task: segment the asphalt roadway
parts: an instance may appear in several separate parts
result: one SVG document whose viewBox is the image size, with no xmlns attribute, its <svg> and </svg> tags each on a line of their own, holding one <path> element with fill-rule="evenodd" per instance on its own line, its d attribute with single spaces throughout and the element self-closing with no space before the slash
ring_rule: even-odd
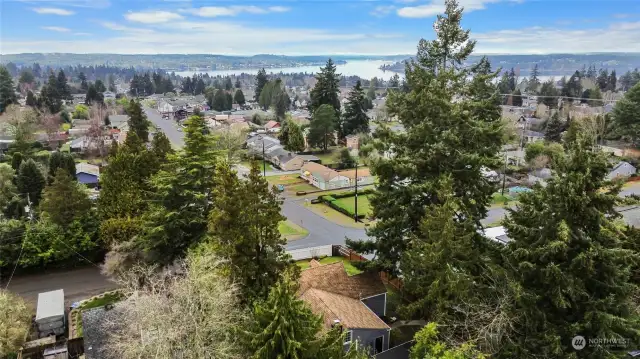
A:
<svg viewBox="0 0 640 359">
<path fill-rule="evenodd" d="M 170 141 L 175 147 L 182 148 L 184 145 L 184 132 L 178 131 L 178 127 L 175 121 L 167 119 L 163 119 L 160 113 L 156 110 L 145 106 L 143 108 L 147 116 L 148 120 L 152 122 L 156 126 L 160 128 L 165 134 Z"/>
</svg>

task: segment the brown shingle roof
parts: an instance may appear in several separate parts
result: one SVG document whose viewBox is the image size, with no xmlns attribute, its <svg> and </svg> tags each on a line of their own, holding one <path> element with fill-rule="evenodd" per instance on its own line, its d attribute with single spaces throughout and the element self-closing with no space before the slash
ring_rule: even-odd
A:
<svg viewBox="0 0 640 359">
<path fill-rule="evenodd" d="M 308 303 L 314 313 L 323 315 L 324 325 L 327 329 L 331 327 L 335 320 L 339 320 L 341 324 L 348 328 L 387 329 L 390 327 L 374 313 L 363 303 L 359 300 L 321 290 L 320 289 L 310 288 L 301 295 L 301 299 Z"/>
<path fill-rule="evenodd" d="M 355 179 L 355 175 L 356 173 L 355 169 L 353 170 L 342 171 L 338 172 L 338 173 L 343 176 L 347 177 L 351 179 Z M 368 168 L 366 169 L 359 169 L 358 172 L 358 177 L 367 177 L 371 176 L 370 171 Z"/>
<path fill-rule="evenodd" d="M 309 163 L 304 164 L 302 168 L 303 171 L 308 171 L 316 177 L 323 178 L 326 182 L 334 178 L 340 174 L 336 171 L 320 164 L 312 162 L 307 162 Z"/>
<path fill-rule="evenodd" d="M 301 272 L 300 281 L 300 291 L 301 293 L 310 288 L 318 289 L 356 299 L 361 299 L 376 295 L 385 293 L 386 289 L 379 276 L 375 273 L 364 273 L 352 276 L 348 276 L 345 270 L 343 262 L 342 261 L 324 265 L 317 267 L 308 269 Z"/>
</svg>

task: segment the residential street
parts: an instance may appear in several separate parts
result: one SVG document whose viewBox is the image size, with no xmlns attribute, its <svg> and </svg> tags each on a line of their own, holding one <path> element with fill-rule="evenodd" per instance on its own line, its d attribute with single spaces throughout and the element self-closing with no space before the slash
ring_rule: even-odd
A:
<svg viewBox="0 0 640 359">
<path fill-rule="evenodd" d="M 309 231 L 309 235 L 305 238 L 290 242 L 285 246 L 288 250 L 312 247 L 331 244 L 345 244 L 345 237 L 352 239 L 369 239 L 363 229 L 350 228 L 341 226 L 325 219 L 304 207 L 303 200 L 295 200 L 291 199 L 285 201 L 282 206 L 282 213 L 292 222 L 305 228 Z"/>
<path fill-rule="evenodd" d="M 73 269 L 62 271 L 50 271 L 47 273 L 19 276 L 15 276 L 12 280 L 8 288 L 11 291 L 20 295 L 31 304 L 35 305 L 37 301 L 37 297 L 38 293 L 60 289 L 64 289 L 65 299 L 67 304 L 93 296 L 115 288 L 116 284 L 105 277 L 101 274 L 99 268 L 93 266 L 84 268 Z M 7 283 L 2 283 L 3 289 Z"/>
<path fill-rule="evenodd" d="M 157 110 L 147 107 L 143 107 L 148 119 L 156 126 L 160 128 L 165 134 L 174 146 L 180 148 L 184 146 L 184 133 L 178 130 L 175 121 L 170 120 L 162 118 L 161 114 Z"/>
</svg>

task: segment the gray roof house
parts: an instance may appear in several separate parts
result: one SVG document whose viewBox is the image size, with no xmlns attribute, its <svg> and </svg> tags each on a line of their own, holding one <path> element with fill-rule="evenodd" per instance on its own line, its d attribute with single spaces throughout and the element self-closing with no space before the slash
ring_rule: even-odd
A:
<svg viewBox="0 0 640 359">
<path fill-rule="evenodd" d="M 122 313 L 123 308 L 121 303 L 117 303 L 113 305 L 95 308 L 82 311 L 83 334 L 85 357 L 87 359 L 118 359 L 119 355 L 110 351 L 106 347 L 109 333 L 117 329 L 118 323 L 121 323 Z"/>
<path fill-rule="evenodd" d="M 301 272 L 298 296 L 309 305 L 313 312 L 323 317 L 324 330 L 328 330 L 335 326 L 341 326 L 346 333 L 344 345 L 346 351 L 356 340 L 359 344 L 370 348 L 372 354 L 380 353 L 389 349 L 390 327 L 380 318 L 386 315 L 387 300 L 386 289 L 377 273 L 364 273 L 351 276 L 347 275 L 342 261 L 331 264 L 322 265 L 313 259 L 310 263 L 311 268 Z"/>
<path fill-rule="evenodd" d="M 542 169 L 531 171 L 528 175 L 528 184 L 533 185 L 539 182 L 542 186 L 546 186 L 546 181 L 552 177 L 552 173 L 550 169 L 546 168 L 542 168 Z"/>
<path fill-rule="evenodd" d="M 636 175 L 637 170 L 634 166 L 627 162 L 621 161 L 610 171 L 606 178 L 609 180 L 613 180 L 617 179 L 626 178 Z"/>
<path fill-rule="evenodd" d="M 109 117 L 110 125 L 111 127 L 115 127 L 116 128 L 121 129 L 126 125 L 128 124 L 129 116 L 127 115 L 110 115 Z"/>
</svg>

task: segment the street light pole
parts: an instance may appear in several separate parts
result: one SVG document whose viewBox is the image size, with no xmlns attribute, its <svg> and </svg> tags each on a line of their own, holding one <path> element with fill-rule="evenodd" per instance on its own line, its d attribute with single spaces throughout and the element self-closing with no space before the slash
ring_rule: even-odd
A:
<svg viewBox="0 0 640 359">
<path fill-rule="evenodd" d="M 263 158 L 262 156 L 263 164 L 263 177 L 266 177 L 266 170 L 265 149 L 264 138 L 262 138 L 262 152 Z"/>
</svg>

